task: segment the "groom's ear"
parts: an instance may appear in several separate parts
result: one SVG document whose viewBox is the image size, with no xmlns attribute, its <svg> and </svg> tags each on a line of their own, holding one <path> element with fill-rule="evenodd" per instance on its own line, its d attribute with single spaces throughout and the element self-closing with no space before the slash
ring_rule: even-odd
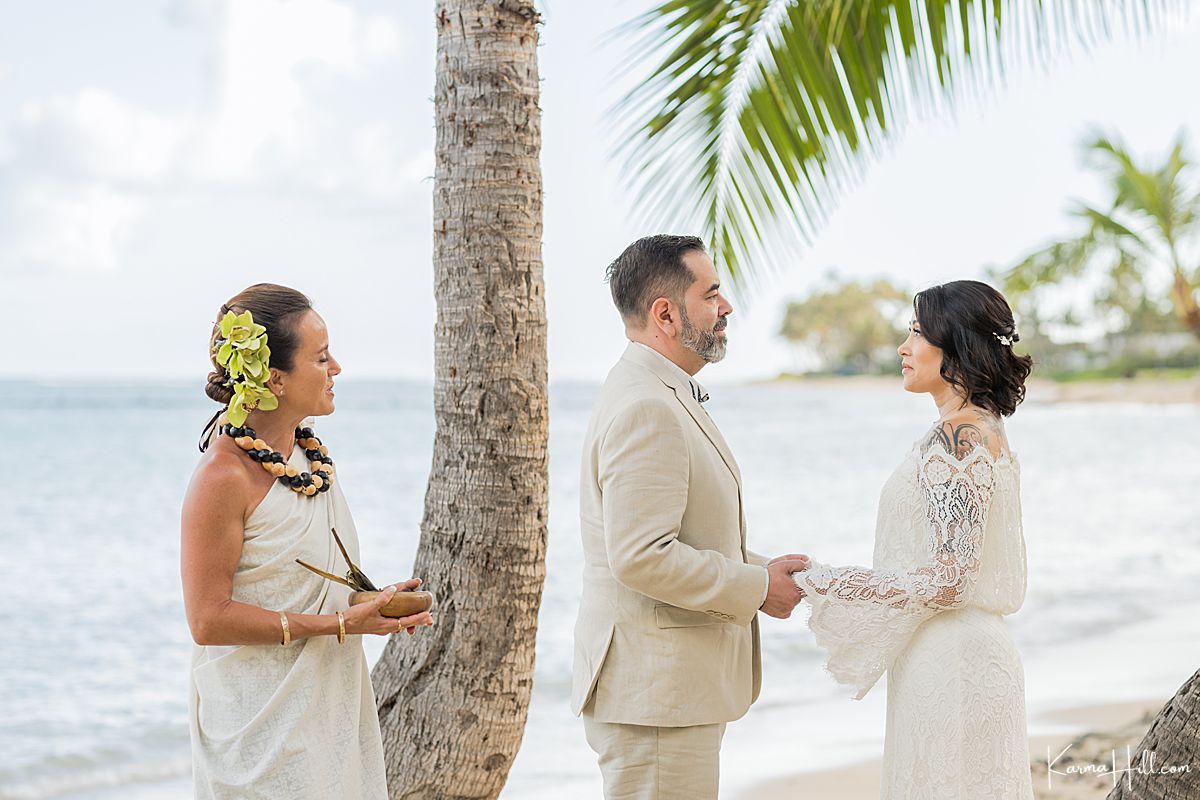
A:
<svg viewBox="0 0 1200 800">
<path fill-rule="evenodd" d="M 674 304 L 667 297 L 659 297 L 651 303 L 650 315 L 651 323 L 667 336 L 674 336 L 678 329 L 678 313 Z"/>
</svg>

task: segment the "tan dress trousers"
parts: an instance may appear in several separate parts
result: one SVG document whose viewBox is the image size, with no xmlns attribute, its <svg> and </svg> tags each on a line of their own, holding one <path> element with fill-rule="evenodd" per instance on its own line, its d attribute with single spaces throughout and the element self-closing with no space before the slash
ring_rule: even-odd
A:
<svg viewBox="0 0 1200 800">
<path fill-rule="evenodd" d="M 605 800 L 716 800 L 718 793 L 720 748 L 726 723 L 681 727 L 669 727 L 600 722 L 585 711 L 583 717 L 587 742 L 596 753 L 603 780 Z"/>
</svg>

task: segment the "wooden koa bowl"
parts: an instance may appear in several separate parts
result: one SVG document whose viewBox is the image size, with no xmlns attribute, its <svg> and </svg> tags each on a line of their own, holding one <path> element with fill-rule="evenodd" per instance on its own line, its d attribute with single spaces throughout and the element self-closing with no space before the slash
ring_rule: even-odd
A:
<svg viewBox="0 0 1200 800">
<path fill-rule="evenodd" d="M 431 609 L 434 603 L 434 597 L 432 593 L 425 591 L 397 591 L 392 598 L 380 611 L 381 616 L 392 618 L 400 618 L 415 615 Z M 351 592 L 348 603 L 352 606 L 371 601 L 379 595 L 378 591 Z"/>
</svg>

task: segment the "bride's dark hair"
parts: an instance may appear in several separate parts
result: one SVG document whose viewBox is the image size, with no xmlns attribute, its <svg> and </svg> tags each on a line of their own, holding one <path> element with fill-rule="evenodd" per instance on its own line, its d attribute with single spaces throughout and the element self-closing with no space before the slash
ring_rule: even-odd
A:
<svg viewBox="0 0 1200 800">
<path fill-rule="evenodd" d="M 1025 382 L 1033 368 L 1033 358 L 1016 354 L 1009 343 L 1019 341 L 1011 309 L 1001 293 L 985 283 L 971 280 L 960 280 L 932 287 L 917 294 L 913 302 L 914 313 L 924 338 L 943 351 L 941 375 L 950 385 L 962 391 L 970 403 L 1002 416 L 1010 416 L 1025 397 Z"/>
</svg>

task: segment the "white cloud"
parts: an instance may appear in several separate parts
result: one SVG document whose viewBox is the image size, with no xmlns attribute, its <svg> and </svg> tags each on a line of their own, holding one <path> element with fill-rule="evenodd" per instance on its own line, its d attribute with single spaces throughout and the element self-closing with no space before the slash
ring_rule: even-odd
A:
<svg viewBox="0 0 1200 800">
<path fill-rule="evenodd" d="M 352 132 L 345 158 L 341 160 L 329 186 L 331 190 L 360 192 L 381 200 L 394 199 L 411 192 L 413 187 L 432 176 L 435 164 L 432 147 L 410 154 L 401 153 L 397 145 L 404 140 L 403 132 L 390 123 L 363 126 Z"/>
<path fill-rule="evenodd" d="M 352 76 L 364 68 L 363 54 L 378 59 L 398 53 L 400 37 L 395 23 L 383 17 L 359 17 L 351 7 L 331 0 L 242 0 L 228 4 L 223 32 L 215 111 L 198 136 L 195 169 L 200 176 L 241 182 L 251 175 L 264 149 L 270 148 L 272 158 L 296 159 L 311 154 L 314 144 L 313 129 L 321 127 L 321 110 L 313 107 L 305 77 L 312 71 L 326 70 L 339 76 Z"/>
<path fill-rule="evenodd" d="M 383 59 L 398 55 L 402 52 L 403 35 L 399 26 L 393 19 L 377 16 L 366 19 L 363 23 L 363 44 L 367 55 L 374 59 Z M 4 73 L 0 72 L 0 78 Z"/>
<path fill-rule="evenodd" d="M 47 97 L 34 97 L 15 110 L 8 127 L 0 127 L 0 162 L 8 172 L 0 193 L 0 205 L 10 209 L 0 221 L 0 268 L 114 269 L 120 262 L 120 248 L 149 205 L 195 189 L 223 192 L 250 187 L 269 193 L 303 190 L 369 203 L 393 202 L 433 171 L 432 153 L 409 145 L 413 131 L 397 118 L 401 110 L 371 103 L 368 86 L 382 64 L 401 55 L 404 35 L 394 19 L 365 13 L 337 0 L 227 0 L 174 8 L 174 20 L 213 40 L 211 96 L 188 104 L 199 110 L 163 112 L 122 98 L 122 86 L 86 85 Z"/>
<path fill-rule="evenodd" d="M 27 104 L 20 110 L 16 127 L 17 148 L 40 152 L 40 162 L 55 171 L 74 173 L 89 179 L 107 179 L 117 181 L 143 181 L 162 178 L 170 169 L 188 123 L 186 119 L 166 117 L 128 104 L 104 90 L 88 87 L 69 97 L 55 97 L 45 101 Z"/>
<path fill-rule="evenodd" d="M 216 112 L 201 134 L 199 170 L 230 180 L 245 176 L 260 148 L 269 143 L 289 154 L 298 151 L 301 141 L 300 115 L 305 99 L 297 68 L 308 61 L 345 69 L 353 66 L 353 13 L 347 7 L 321 0 L 287 3 L 276 0 L 229 3 L 223 39 Z"/>
<path fill-rule="evenodd" d="M 0 246 L 0 269 L 112 270 L 118 265 L 118 246 L 144 209 L 143 201 L 98 182 L 81 183 L 41 180 L 26 183 L 13 199 L 14 212 L 8 224 L 12 227 Z"/>
</svg>

